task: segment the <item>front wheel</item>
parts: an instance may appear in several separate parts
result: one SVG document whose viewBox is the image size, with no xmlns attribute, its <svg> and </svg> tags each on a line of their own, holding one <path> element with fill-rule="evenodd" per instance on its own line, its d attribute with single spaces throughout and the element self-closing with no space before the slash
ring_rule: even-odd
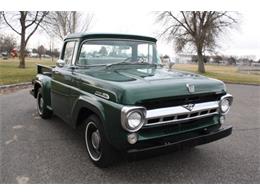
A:
<svg viewBox="0 0 260 195">
<path fill-rule="evenodd" d="M 104 134 L 104 129 L 102 123 L 99 119 L 99 118 L 94 115 L 91 115 L 85 122 L 84 127 L 85 125 L 85 141 L 88 154 L 90 158 L 95 165 L 99 167 L 106 167 L 110 165 L 114 162 L 117 157 L 116 151 L 112 147 L 108 142 Z"/>
</svg>

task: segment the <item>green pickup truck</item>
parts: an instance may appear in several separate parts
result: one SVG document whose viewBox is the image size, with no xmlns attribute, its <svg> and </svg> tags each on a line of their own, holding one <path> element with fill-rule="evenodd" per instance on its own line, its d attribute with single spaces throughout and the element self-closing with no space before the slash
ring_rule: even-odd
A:
<svg viewBox="0 0 260 195">
<path fill-rule="evenodd" d="M 33 81 L 33 88 L 31 92 L 37 102 L 37 109 L 40 116 L 45 119 L 49 118 L 54 114 L 61 118 L 75 129 L 83 129 L 87 153 L 95 165 L 99 167 L 105 167 L 111 165 L 120 154 L 137 155 L 171 150 L 205 144 L 229 136 L 232 132 L 232 126 L 223 126 L 225 116 L 229 111 L 233 99 L 232 95 L 228 94 L 224 82 L 191 73 L 167 69 L 161 65 L 156 46 L 157 39 L 151 37 L 125 34 L 82 34 L 72 34 L 65 38 L 60 57 L 55 67 L 50 67 L 38 64 L 37 74 Z"/>
</svg>

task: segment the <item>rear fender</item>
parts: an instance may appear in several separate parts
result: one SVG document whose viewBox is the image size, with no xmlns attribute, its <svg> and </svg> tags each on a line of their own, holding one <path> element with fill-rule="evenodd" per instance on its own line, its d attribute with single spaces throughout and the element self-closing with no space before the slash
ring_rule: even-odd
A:
<svg viewBox="0 0 260 195">
<path fill-rule="evenodd" d="M 36 77 L 35 81 L 34 79 L 34 97 L 37 97 L 37 95 L 39 87 L 42 88 L 42 95 L 45 102 L 50 108 L 51 106 L 51 96 L 50 92 L 51 86 L 51 78 L 47 76 L 39 74 Z"/>
</svg>

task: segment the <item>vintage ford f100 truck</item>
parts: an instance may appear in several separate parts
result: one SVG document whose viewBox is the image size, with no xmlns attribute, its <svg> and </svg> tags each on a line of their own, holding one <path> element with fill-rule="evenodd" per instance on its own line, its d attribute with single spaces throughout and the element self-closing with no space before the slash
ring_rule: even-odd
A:
<svg viewBox="0 0 260 195">
<path fill-rule="evenodd" d="M 84 137 L 86 145 L 86 150 L 90 158 L 96 166 L 103 167 L 108 166 L 115 160 L 119 153 L 132 154 L 141 154 L 168 149 L 173 149 L 185 147 L 190 147 L 207 143 L 229 136 L 232 132 L 232 126 L 223 126 L 225 116 L 229 111 L 233 99 L 232 95 L 228 94 L 224 82 L 191 73 L 167 69 L 161 65 L 156 48 L 156 39 L 151 37 L 121 34 L 71 34 L 65 38 L 60 57 L 55 67 L 50 67 L 38 64 L 38 73 L 33 81 L 33 88 L 30 93 L 36 98 L 39 115 L 45 119 L 50 118 L 53 113 L 75 128 L 84 129 Z"/>
</svg>

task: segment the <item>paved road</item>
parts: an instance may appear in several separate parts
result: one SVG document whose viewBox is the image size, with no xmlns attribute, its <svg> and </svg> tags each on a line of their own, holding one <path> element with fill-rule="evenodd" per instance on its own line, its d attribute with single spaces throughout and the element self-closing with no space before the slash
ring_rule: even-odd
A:
<svg viewBox="0 0 260 195">
<path fill-rule="evenodd" d="M 39 118 L 36 112 L 34 99 L 28 93 L 28 89 L 0 96 L 0 121 L 1 126 L 0 137 L 0 183 L 260 183 L 260 87 L 255 86 L 235 85 L 228 85 L 228 90 L 235 96 L 235 101 L 226 123 L 235 125 L 233 135 L 225 139 L 206 145 L 144 160 L 129 162 L 124 161 L 113 167 L 102 170 L 97 168 L 91 163 L 86 154 L 84 143 L 79 134 L 74 131 L 65 125 L 59 118 L 55 117 L 51 120 L 43 120 Z"/>
</svg>

